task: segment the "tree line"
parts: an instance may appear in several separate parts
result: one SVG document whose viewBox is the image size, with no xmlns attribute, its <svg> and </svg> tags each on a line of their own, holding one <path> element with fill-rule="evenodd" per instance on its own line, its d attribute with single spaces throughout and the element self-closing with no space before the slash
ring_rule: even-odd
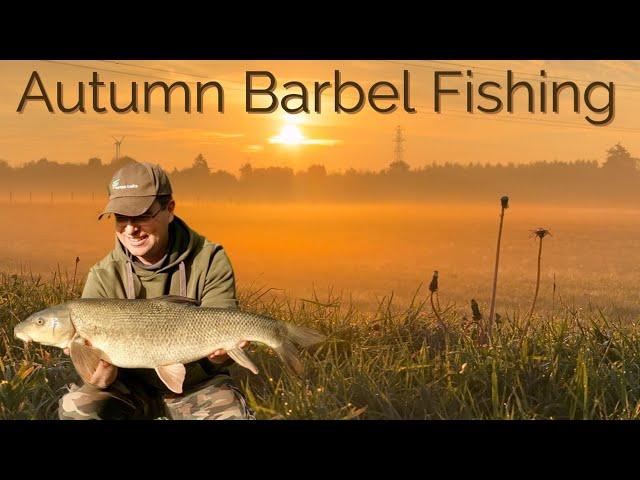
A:
<svg viewBox="0 0 640 480">
<path fill-rule="evenodd" d="M 348 169 L 342 172 L 327 172 L 323 165 L 313 165 L 297 172 L 287 167 L 254 167 L 247 162 L 235 175 L 224 170 L 215 170 L 203 155 L 198 155 L 190 167 L 168 171 L 177 198 L 192 201 L 275 202 L 299 201 L 372 202 L 493 201 L 502 194 L 508 194 L 515 200 L 540 203 L 568 202 L 590 205 L 619 205 L 640 201 L 640 160 L 632 156 L 622 144 L 609 148 L 602 164 L 595 160 L 577 160 L 572 162 L 544 161 L 525 164 L 462 164 L 450 162 L 412 168 L 405 162 L 396 160 L 380 171 Z M 126 163 L 135 160 L 128 156 L 106 163 L 96 157 L 83 164 L 59 163 L 43 159 L 26 163 L 19 167 L 11 167 L 6 161 L 0 160 L 0 188 L 14 200 L 22 200 L 28 197 L 75 200 L 91 198 L 101 201 L 106 195 L 107 184 L 116 170 Z"/>
</svg>

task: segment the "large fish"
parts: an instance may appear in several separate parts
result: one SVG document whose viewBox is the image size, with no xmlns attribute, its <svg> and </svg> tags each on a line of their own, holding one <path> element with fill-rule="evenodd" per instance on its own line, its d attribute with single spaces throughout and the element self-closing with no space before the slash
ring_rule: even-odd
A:
<svg viewBox="0 0 640 480">
<path fill-rule="evenodd" d="M 73 300 L 35 313 L 16 326 L 14 332 L 16 337 L 26 342 L 32 341 L 61 348 L 69 348 L 72 361 L 77 371 L 88 382 L 101 360 L 122 368 L 153 368 L 170 391 L 181 394 L 185 373 L 184 364 L 203 358 L 222 347 L 239 364 L 257 374 L 259 370 L 238 344 L 244 340 L 266 344 L 274 350 L 289 368 L 299 374 L 303 369 L 294 343 L 306 347 L 324 340 L 325 336 L 312 329 L 283 322 L 261 315 L 230 309 L 199 307 L 197 301 L 183 297 L 166 296 L 155 299 L 122 300 L 118 299 L 85 299 Z"/>
</svg>

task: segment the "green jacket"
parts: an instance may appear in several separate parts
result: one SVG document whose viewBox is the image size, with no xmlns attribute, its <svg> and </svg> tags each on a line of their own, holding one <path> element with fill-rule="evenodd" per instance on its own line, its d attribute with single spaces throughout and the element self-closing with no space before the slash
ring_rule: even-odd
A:
<svg viewBox="0 0 640 480">
<path fill-rule="evenodd" d="M 90 269 L 81 298 L 153 298 L 169 294 L 186 296 L 200 301 L 203 307 L 237 308 L 235 281 L 232 266 L 222 246 L 212 243 L 191 229 L 179 217 L 174 217 L 174 221 L 169 225 L 170 244 L 168 257 L 162 267 L 153 271 L 139 267 L 116 237 L 114 250 Z M 186 365 L 185 389 L 219 373 L 225 372 L 232 360 L 221 366 L 215 366 L 206 359 Z M 132 377 L 165 392 L 169 392 L 152 369 L 120 369 L 118 379 L 125 381 Z"/>
</svg>

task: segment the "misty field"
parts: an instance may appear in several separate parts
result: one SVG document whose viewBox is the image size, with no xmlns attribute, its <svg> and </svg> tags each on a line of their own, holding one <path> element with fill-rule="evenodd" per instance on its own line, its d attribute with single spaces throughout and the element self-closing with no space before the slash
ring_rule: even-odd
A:
<svg viewBox="0 0 640 480">
<path fill-rule="evenodd" d="M 506 212 L 496 306 L 500 318 L 488 343 L 479 333 L 488 312 L 499 208 L 495 206 L 441 205 L 305 205 L 179 204 L 177 213 L 195 229 L 225 246 L 235 268 L 242 308 L 316 328 L 329 335 L 326 343 L 305 356 L 306 374 L 299 379 L 285 373 L 280 362 L 268 349 L 254 345 L 251 354 L 262 374 L 255 376 L 235 365 L 232 370 L 260 418 L 326 419 L 343 418 L 374 419 L 624 419 L 640 417 L 640 337 L 637 286 L 640 275 L 640 211 L 520 206 L 514 200 Z M 78 379 L 67 357 L 54 347 L 26 346 L 13 338 L 13 326 L 33 311 L 79 296 L 85 271 L 113 246 L 112 223 L 95 220 L 101 204 L 30 205 L 5 203 L 0 210 L 0 220 L 7 228 L 0 240 L 0 287 L 0 418 L 53 418 L 64 384 Z M 524 327 L 535 287 L 537 244 L 530 231 L 538 227 L 548 228 L 553 235 L 545 238 L 539 299 L 529 328 Z M 438 302 L 431 306 L 428 287 L 434 269 L 440 272 Z M 472 318 L 469 301 L 476 298 L 484 318 L 479 325 Z M 74 280 L 75 256 L 81 257 Z"/>
<path fill-rule="evenodd" d="M 267 296 L 275 296 L 282 300 L 333 294 L 349 298 L 362 310 L 373 312 L 384 297 L 393 293 L 395 303 L 408 304 L 420 284 L 428 284 L 433 270 L 440 271 L 441 302 L 466 312 L 472 297 L 482 305 L 489 302 L 500 204 L 490 205 L 365 204 L 286 204 L 180 203 L 178 198 L 177 213 L 196 230 L 225 247 L 235 269 L 238 286 L 245 290 L 271 289 Z M 506 211 L 497 302 L 499 307 L 511 311 L 526 309 L 534 291 L 537 245 L 530 232 L 537 227 L 548 228 L 553 235 L 545 239 L 539 300 L 540 307 L 550 309 L 561 300 L 578 308 L 591 304 L 625 313 L 640 313 L 635 286 L 640 278 L 640 210 L 571 208 L 560 206 L 524 206 L 512 197 L 511 207 Z M 78 279 L 82 278 L 90 266 L 103 257 L 114 245 L 113 220 L 96 221 L 103 202 L 86 203 L 0 203 L 0 223 L 6 227 L 0 238 L 0 271 L 40 274 L 50 280 L 57 269 L 72 274 L 78 256 Z"/>
</svg>

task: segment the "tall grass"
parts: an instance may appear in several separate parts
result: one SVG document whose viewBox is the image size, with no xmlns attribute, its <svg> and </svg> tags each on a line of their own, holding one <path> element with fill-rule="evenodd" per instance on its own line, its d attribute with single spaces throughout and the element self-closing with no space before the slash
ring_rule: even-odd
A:
<svg viewBox="0 0 640 480">
<path fill-rule="evenodd" d="M 33 312 L 64 301 L 68 298 L 79 296 L 78 286 L 57 271 L 51 280 L 46 282 L 40 277 L 11 275 L 0 273 L 0 419 L 45 419 L 56 418 L 57 400 L 65 391 L 64 384 L 79 379 L 72 365 L 60 349 L 46 347 L 36 344 L 26 345 L 13 337 L 13 327 Z"/>
<path fill-rule="evenodd" d="M 525 333 L 526 317 L 501 312 L 500 321 L 494 325 L 491 346 L 478 341 L 477 325 L 453 307 L 441 310 L 442 326 L 428 306 L 428 294 L 418 290 L 413 301 L 403 307 L 393 305 L 392 296 L 384 298 L 373 315 L 357 311 L 347 299 L 331 296 L 302 300 L 270 299 L 261 292 L 241 292 L 241 307 L 299 324 L 315 327 L 327 334 L 329 339 L 314 351 L 304 353 L 306 373 L 300 378 L 286 374 L 279 359 L 265 347 L 252 344 L 250 353 L 261 372 L 256 376 L 237 366 L 231 371 L 243 388 L 259 419 L 629 419 L 640 417 L 640 331 L 635 320 L 607 314 L 595 308 L 577 309 L 565 305 L 552 316 L 535 316 Z M 59 349 L 24 344 L 13 338 L 13 326 L 33 311 L 78 295 L 78 290 L 59 278 L 46 283 L 37 278 L 0 275 L 0 418 L 53 418 L 65 383 L 78 380 L 73 367 Z"/>
</svg>

